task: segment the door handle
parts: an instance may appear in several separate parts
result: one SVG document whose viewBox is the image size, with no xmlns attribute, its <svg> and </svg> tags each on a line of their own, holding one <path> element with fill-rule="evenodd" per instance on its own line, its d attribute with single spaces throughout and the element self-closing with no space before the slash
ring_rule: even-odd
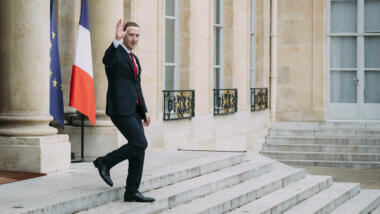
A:
<svg viewBox="0 0 380 214">
<path fill-rule="evenodd" d="M 354 78 L 353 81 L 355 81 L 357 84 L 359 81 L 359 79 L 358 78 Z"/>
</svg>

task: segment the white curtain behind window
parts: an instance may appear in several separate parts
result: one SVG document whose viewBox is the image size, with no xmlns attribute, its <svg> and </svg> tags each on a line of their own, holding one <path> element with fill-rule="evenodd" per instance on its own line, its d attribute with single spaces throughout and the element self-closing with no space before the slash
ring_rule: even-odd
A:
<svg viewBox="0 0 380 214">
<path fill-rule="evenodd" d="M 165 29 L 164 33 L 165 45 L 165 58 L 164 56 L 165 62 L 165 83 L 164 88 L 167 90 L 172 90 L 176 89 L 176 70 L 177 64 L 176 59 L 177 49 L 176 45 L 177 17 L 176 7 L 177 7 L 175 0 L 165 0 Z"/>
<path fill-rule="evenodd" d="M 364 102 L 367 103 L 380 103 L 380 71 L 366 71 L 365 74 L 365 91 Z"/>
<path fill-rule="evenodd" d="M 331 103 L 356 103 L 357 101 L 357 88 L 356 83 L 354 80 L 356 77 L 356 71 L 331 71 Z"/>
<path fill-rule="evenodd" d="M 364 46 L 365 52 L 365 67 L 368 68 L 380 68 L 380 36 L 368 36 L 366 37 L 365 38 L 365 48 Z"/>
<path fill-rule="evenodd" d="M 380 0 L 365 0 L 365 18 L 364 16 L 365 21 L 364 28 L 365 32 L 371 33 L 375 32 L 379 33 L 380 31 Z"/>
<path fill-rule="evenodd" d="M 356 0 L 336 0 L 331 2 L 331 33 L 350 33 L 357 32 L 357 4 Z"/>
<path fill-rule="evenodd" d="M 357 34 L 357 0 L 331 0 L 331 28 L 330 30 L 332 34 L 336 34 L 336 36 L 331 36 L 330 43 L 330 99 L 332 103 L 357 103 L 357 86 L 355 80 L 357 76 L 357 40 L 356 36 L 347 36 L 346 34 Z M 351 71 L 347 71 L 348 67 L 350 69 L 356 69 Z"/>
<path fill-rule="evenodd" d="M 333 68 L 356 68 L 357 66 L 357 46 L 356 37 L 332 37 L 331 40 L 331 56 L 330 67 Z"/>
</svg>

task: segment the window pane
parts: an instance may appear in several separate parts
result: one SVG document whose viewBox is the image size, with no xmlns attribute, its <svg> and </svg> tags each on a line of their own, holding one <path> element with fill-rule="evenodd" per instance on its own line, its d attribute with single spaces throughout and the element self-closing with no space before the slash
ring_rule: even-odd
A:
<svg viewBox="0 0 380 214">
<path fill-rule="evenodd" d="M 365 0 L 365 16 L 365 32 L 380 32 L 380 0 Z"/>
<path fill-rule="evenodd" d="M 174 20 L 166 19 L 165 30 L 165 62 L 167 62 L 174 63 L 175 61 L 175 22 Z"/>
<path fill-rule="evenodd" d="M 368 68 L 380 68 L 380 37 L 370 36 L 366 37 L 365 38 L 365 67 Z"/>
<path fill-rule="evenodd" d="M 214 0 L 214 20 L 215 24 L 221 24 L 221 15 L 220 10 L 221 12 L 220 8 L 221 10 L 221 3 L 220 1 L 222 0 Z"/>
<path fill-rule="evenodd" d="M 331 59 L 331 63 L 330 67 L 333 68 L 356 68 L 357 64 L 357 48 L 356 37 L 332 37 L 331 40 Z"/>
<path fill-rule="evenodd" d="M 255 36 L 251 34 L 251 39 L 250 43 L 251 43 L 250 63 L 251 79 L 251 87 L 254 87 L 255 77 L 255 72 L 254 74 L 255 68 Z"/>
<path fill-rule="evenodd" d="M 365 74 L 365 93 L 364 102 L 367 103 L 380 103 L 380 71 L 366 71 Z"/>
<path fill-rule="evenodd" d="M 175 82 L 174 68 L 176 67 L 173 66 L 165 66 L 165 90 L 174 90 Z"/>
<path fill-rule="evenodd" d="M 331 2 L 331 33 L 357 32 L 357 4 L 356 0 L 337 0 Z"/>
<path fill-rule="evenodd" d="M 251 47 L 250 48 L 250 67 L 253 68 L 255 67 L 255 36 L 251 34 L 250 43 Z"/>
<path fill-rule="evenodd" d="M 255 0 L 252 0 L 250 1 L 251 5 L 251 9 L 250 7 L 251 13 L 251 21 L 250 32 L 251 30 L 250 39 L 250 87 L 252 88 L 254 87 L 255 79 L 255 34 L 254 36 L 255 30 Z"/>
<path fill-rule="evenodd" d="M 250 29 L 251 27 L 251 33 L 254 33 L 255 31 L 255 0 L 251 0 L 251 24 Z"/>
<path fill-rule="evenodd" d="M 220 65 L 221 60 L 220 59 L 221 51 L 220 47 L 221 37 L 221 29 L 217 27 L 215 27 L 214 30 L 214 65 Z"/>
<path fill-rule="evenodd" d="M 218 68 L 214 68 L 214 88 L 216 89 L 220 89 L 220 69 Z"/>
<path fill-rule="evenodd" d="M 175 0 L 165 0 L 165 14 L 168 16 L 175 16 Z"/>
<path fill-rule="evenodd" d="M 251 68 L 250 70 L 251 82 L 250 80 L 251 84 L 250 87 L 253 88 L 255 87 L 255 70 Z"/>
<path fill-rule="evenodd" d="M 356 71 L 331 71 L 331 94 L 330 99 L 331 97 L 331 103 L 356 103 L 357 101 L 357 87 L 355 79 L 356 79 Z"/>
</svg>

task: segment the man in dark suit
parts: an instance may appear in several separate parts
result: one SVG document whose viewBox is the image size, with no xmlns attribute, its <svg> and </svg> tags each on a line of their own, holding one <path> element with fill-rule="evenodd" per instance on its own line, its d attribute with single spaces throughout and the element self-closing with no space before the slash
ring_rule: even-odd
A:
<svg viewBox="0 0 380 214">
<path fill-rule="evenodd" d="M 114 124 L 128 141 L 128 143 L 102 157 L 97 158 L 94 162 L 95 167 L 99 169 L 99 174 L 106 183 L 111 186 L 113 185 L 109 170 L 114 166 L 120 162 L 128 159 L 129 165 L 124 201 L 153 202 L 153 198 L 143 196 L 138 190 L 142 178 L 145 152 L 148 144 L 144 132 L 142 121 L 143 119 L 145 127 L 150 124 L 150 117 L 146 115 L 147 110 L 141 88 L 141 67 L 138 58 L 134 55 L 132 51 L 138 43 L 139 37 L 139 26 L 133 22 L 129 22 L 123 25 L 121 18 L 117 23 L 115 39 L 105 53 L 103 60 L 105 67 L 108 83 L 106 113 L 111 119 Z M 122 38 L 124 43 L 119 43 Z"/>
</svg>

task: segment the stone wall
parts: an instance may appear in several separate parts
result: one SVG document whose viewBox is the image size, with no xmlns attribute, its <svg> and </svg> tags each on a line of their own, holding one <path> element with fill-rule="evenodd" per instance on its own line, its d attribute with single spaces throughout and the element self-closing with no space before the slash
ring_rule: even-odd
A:
<svg viewBox="0 0 380 214">
<path fill-rule="evenodd" d="M 250 1 L 225 1 L 224 34 L 224 84 L 226 88 L 239 88 L 238 114 L 226 116 L 213 116 L 213 75 L 212 71 L 213 47 L 213 0 L 179 0 L 179 31 L 178 35 L 179 57 L 179 89 L 195 89 L 195 117 L 190 120 L 170 121 L 163 121 L 163 96 L 162 92 L 164 81 L 163 64 L 164 28 L 164 0 L 153 1 L 145 0 L 136 1 L 132 0 L 124 0 L 122 3 L 118 2 L 124 9 L 123 17 L 128 21 L 136 21 L 141 27 L 140 43 L 135 51 L 142 64 L 142 86 L 149 113 L 152 119 L 152 125 L 145 129 L 148 140 L 151 144 L 150 148 L 176 148 L 238 150 L 258 150 L 263 142 L 268 128 L 269 111 L 250 112 L 250 79 L 249 66 L 250 48 L 249 42 L 250 24 Z M 266 0 L 257 0 L 257 16 L 256 21 L 257 31 L 257 57 L 256 82 L 258 87 L 269 87 L 269 35 L 268 28 L 270 7 Z M 107 133 L 112 136 L 114 129 L 104 128 L 100 131 L 98 127 L 89 127 L 87 133 L 88 144 L 85 148 L 87 155 L 92 157 L 103 154 L 124 143 L 120 134 L 113 141 L 109 137 L 96 135 L 96 133 Z M 93 39 L 92 43 L 99 47 L 94 49 L 100 52 L 93 57 L 94 61 L 99 61 L 102 50 L 106 48 L 99 44 L 109 44 L 112 40 L 114 24 L 110 22 L 105 23 L 112 26 L 101 27 L 102 22 L 90 22 L 91 28 L 107 29 L 112 32 Z M 79 127 L 70 125 L 65 133 L 69 134 L 73 145 L 73 150 L 79 155 L 79 131 Z M 101 62 L 94 62 L 94 71 L 100 71 L 95 82 L 104 81 L 101 72 L 104 68 Z M 103 7 L 102 17 L 112 13 L 113 9 Z M 105 86 L 102 82 L 97 90 L 101 94 Z M 105 98 L 98 94 L 95 99 L 101 99 L 97 103 L 102 103 Z M 97 106 L 100 115 L 101 106 Z M 108 142 L 102 149 L 103 142 Z M 99 15 L 92 15 L 90 9 L 90 17 Z M 68 19 L 66 16 L 60 19 Z"/>
<path fill-rule="evenodd" d="M 278 2 L 278 72 L 277 109 L 277 121 L 321 121 L 325 120 L 325 111 L 326 107 L 325 96 L 326 87 L 325 72 L 325 40 L 326 10 L 325 1 L 315 0 L 282 0 Z"/>
</svg>

